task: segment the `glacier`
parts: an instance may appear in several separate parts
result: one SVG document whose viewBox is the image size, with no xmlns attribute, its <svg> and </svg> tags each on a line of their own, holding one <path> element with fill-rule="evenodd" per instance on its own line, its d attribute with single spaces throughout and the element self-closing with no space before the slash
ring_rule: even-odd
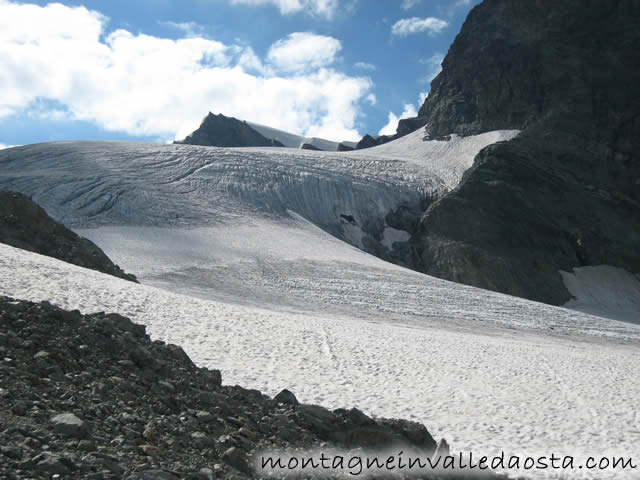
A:
<svg viewBox="0 0 640 480">
<path fill-rule="evenodd" d="M 0 294 L 37 301 L 48 300 L 64 308 L 118 312 L 146 325 L 152 337 L 180 344 L 198 364 L 221 369 L 224 383 L 237 383 L 273 395 L 286 386 L 302 401 L 333 407 L 357 406 L 371 415 L 408 418 L 424 423 L 436 437 L 446 437 L 455 449 L 490 455 L 504 450 L 510 454 L 621 455 L 640 457 L 640 418 L 635 403 L 640 394 L 640 380 L 636 371 L 640 354 L 640 326 L 439 280 L 383 261 L 357 248 L 369 236 L 389 248 L 406 240 L 406 234 L 385 224 L 385 214 L 403 205 L 410 206 L 453 189 L 481 147 L 515 137 L 517 131 L 492 132 L 474 137 L 453 137 L 447 142 L 423 142 L 420 130 L 394 142 L 363 151 L 335 153 L 271 148 L 223 148 L 114 142 L 61 142 L 26 146 L 0 151 L 0 187 L 28 193 L 54 217 L 98 244 L 120 266 L 138 276 L 141 286 L 0 244 Z M 624 478 L 625 472 L 562 472 L 541 472 L 575 478 Z"/>
</svg>

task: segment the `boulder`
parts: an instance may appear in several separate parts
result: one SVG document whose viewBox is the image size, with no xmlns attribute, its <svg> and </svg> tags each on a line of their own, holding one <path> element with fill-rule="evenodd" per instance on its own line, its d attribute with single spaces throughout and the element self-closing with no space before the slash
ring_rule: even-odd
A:
<svg viewBox="0 0 640 480">
<path fill-rule="evenodd" d="M 51 422 L 53 425 L 54 431 L 62 435 L 81 439 L 86 437 L 88 434 L 88 428 L 85 422 L 72 413 L 61 413 L 51 418 Z"/>
</svg>

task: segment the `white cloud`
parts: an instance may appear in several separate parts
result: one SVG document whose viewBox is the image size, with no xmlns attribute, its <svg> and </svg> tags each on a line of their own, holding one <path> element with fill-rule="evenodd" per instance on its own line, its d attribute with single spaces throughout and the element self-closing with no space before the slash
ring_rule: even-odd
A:
<svg viewBox="0 0 640 480">
<path fill-rule="evenodd" d="M 339 0 L 231 0 L 231 4 L 236 4 L 253 6 L 272 5 L 278 7 L 282 15 L 287 15 L 302 12 L 308 13 L 314 15 L 323 16 L 329 19 L 332 19 L 339 5 Z"/>
<path fill-rule="evenodd" d="M 179 23 L 168 21 L 162 21 L 157 23 L 161 25 L 175 29 L 184 33 L 188 37 L 196 37 L 201 36 L 205 28 L 195 22 L 187 22 Z"/>
<path fill-rule="evenodd" d="M 106 17 L 82 7 L 69 7 L 54 3 L 44 7 L 0 1 L 0 118 L 35 110 L 44 115 L 41 105 L 49 105 L 53 116 L 63 111 L 70 118 L 94 122 L 104 129 L 164 138 L 182 138 L 196 128 L 204 115 L 210 110 L 305 135 L 320 135 L 337 140 L 358 140 L 360 136 L 355 127 L 360 104 L 367 101 L 372 88 L 371 79 L 348 76 L 329 67 L 341 45 L 335 39 L 304 34 L 307 39 L 325 39 L 319 42 L 327 50 L 320 52 L 311 47 L 296 51 L 289 38 L 275 44 L 269 61 L 261 60 L 251 48 L 202 38 L 165 39 L 141 34 L 135 35 L 125 30 L 105 31 Z M 271 62 L 293 70 L 275 75 Z M 294 56 L 288 59 L 278 55 L 286 51 Z M 319 46 L 312 40 L 308 45 Z"/>
<path fill-rule="evenodd" d="M 430 36 L 439 33 L 448 26 L 448 22 L 434 17 L 421 18 L 415 17 L 398 20 L 392 27 L 392 34 L 401 36 L 405 36 L 416 33 L 427 32 Z"/>
<path fill-rule="evenodd" d="M 412 8 L 416 5 L 420 3 L 421 3 L 422 0 L 403 0 L 401 4 L 401 8 L 404 10 L 408 10 Z"/>
<path fill-rule="evenodd" d="M 442 68 L 441 64 L 444 59 L 444 54 L 437 52 L 439 53 L 434 53 L 430 58 L 420 60 L 420 63 L 427 65 L 427 71 L 424 80 L 430 83 L 440 72 Z"/>
<path fill-rule="evenodd" d="M 379 135 L 392 135 L 396 133 L 397 126 L 400 119 L 413 117 L 417 117 L 417 111 L 414 105 L 410 104 L 405 104 L 403 111 L 398 118 L 393 112 L 389 112 L 388 117 L 388 123 L 379 131 Z"/>
<path fill-rule="evenodd" d="M 339 41 L 331 37 L 304 32 L 297 32 L 291 34 L 285 39 L 280 40 L 274 43 L 269 50 L 267 57 L 268 61 L 278 70 L 286 72 L 303 72 L 331 65 L 334 61 L 337 54 L 342 48 Z"/>
<path fill-rule="evenodd" d="M 14 147 L 19 145 L 9 145 L 1 143 L 0 144 L 0 150 L 1 150 Z"/>
<path fill-rule="evenodd" d="M 376 65 L 370 63 L 364 62 L 358 62 L 354 64 L 354 67 L 365 70 L 370 70 L 372 71 L 377 69 Z"/>
</svg>

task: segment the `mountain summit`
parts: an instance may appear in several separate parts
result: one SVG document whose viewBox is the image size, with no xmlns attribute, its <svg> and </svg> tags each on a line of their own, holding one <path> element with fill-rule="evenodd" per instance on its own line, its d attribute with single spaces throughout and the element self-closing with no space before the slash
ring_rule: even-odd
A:
<svg viewBox="0 0 640 480">
<path fill-rule="evenodd" d="M 209 112 L 198 128 L 183 140 L 174 142 L 175 143 L 207 146 L 228 147 L 245 147 L 284 146 L 279 142 L 272 139 L 268 139 L 255 130 L 244 121 L 239 120 L 233 117 L 227 117 L 221 114 L 216 115 Z"/>
<path fill-rule="evenodd" d="M 415 269 L 447 279 L 554 304 L 563 304 L 571 298 L 559 272 L 585 266 L 610 265 L 640 273 L 640 117 L 640 38 L 640 5 L 634 0 L 553 1 L 486 0 L 472 10 L 442 64 L 442 72 L 433 80 L 432 89 L 418 115 L 426 119 L 425 136 L 431 139 L 448 139 L 452 135 L 471 135 L 499 129 L 522 129 L 517 139 L 489 146 L 480 152 L 458 187 L 429 207 L 412 239 Z"/>
</svg>

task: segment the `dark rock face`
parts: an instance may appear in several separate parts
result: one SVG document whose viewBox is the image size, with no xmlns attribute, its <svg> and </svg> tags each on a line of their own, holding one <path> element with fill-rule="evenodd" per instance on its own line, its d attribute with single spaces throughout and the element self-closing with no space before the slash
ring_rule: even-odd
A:
<svg viewBox="0 0 640 480">
<path fill-rule="evenodd" d="M 382 135 L 374 137 L 367 134 L 358 142 L 356 149 L 362 149 L 384 144 L 402 137 L 417 130 L 425 125 L 428 120 L 427 116 L 420 116 L 416 117 L 412 117 L 399 120 L 398 126 L 394 135 Z"/>
<path fill-rule="evenodd" d="M 346 145 L 343 143 L 339 143 L 337 150 L 338 151 L 340 152 L 345 151 L 351 151 L 355 149 L 351 147 Z"/>
<path fill-rule="evenodd" d="M 317 147 L 310 143 L 304 143 L 300 148 L 304 150 L 308 150 L 319 151 L 322 149 L 317 148 Z"/>
<path fill-rule="evenodd" d="M 388 136 L 384 135 L 373 137 L 367 134 L 356 144 L 356 149 L 363 149 L 381 145 L 397 138 L 396 136 Z"/>
<path fill-rule="evenodd" d="M 402 137 L 417 130 L 425 125 L 429 118 L 423 116 L 414 117 L 401 119 L 400 118 L 394 139 Z"/>
<path fill-rule="evenodd" d="M 361 149 L 373 147 L 378 145 L 378 143 L 375 138 L 368 134 L 366 134 L 357 144 L 356 149 Z"/>
<path fill-rule="evenodd" d="M 610 119 L 621 125 L 637 117 L 638 68 L 633 67 L 639 60 L 638 21 L 640 6 L 635 0 L 593 0 L 586 3 L 579 0 L 556 2 L 550 0 L 528 1 L 485 0 L 482 4 L 472 10 L 442 64 L 442 71 L 434 80 L 429 94 L 418 115 L 427 117 L 427 134 L 432 137 L 441 137 L 453 133 L 468 135 L 499 129 L 515 128 L 522 129 L 549 116 L 570 117 L 577 120 L 582 114 L 606 128 Z"/>
<path fill-rule="evenodd" d="M 77 311 L 64 311 L 46 302 L 37 304 L 0 297 L 0 380 L 0 477 L 13 479 L 46 478 L 58 473 L 66 478 L 145 479 L 193 478 L 222 479 L 254 478 L 252 456 L 264 450 L 287 451 L 316 448 L 365 448 L 376 449 L 395 448 L 430 456 L 436 451 L 436 443 L 425 427 L 415 422 L 372 418 L 356 409 L 328 410 L 320 406 L 299 404 L 291 392 L 285 391 L 272 400 L 258 391 L 222 385 L 220 371 L 196 367 L 180 347 L 149 339 L 144 328 L 119 315 L 99 313 L 84 315 Z M 471 478 L 463 474 L 451 474 L 452 479 Z M 503 478 L 487 473 L 486 479 Z"/>
<path fill-rule="evenodd" d="M 228 147 L 257 147 L 264 146 L 283 147 L 281 143 L 272 139 L 268 139 L 251 127 L 245 122 L 232 117 L 227 117 L 221 114 L 215 115 L 210 112 L 202 121 L 198 129 L 181 141 L 175 143 L 207 146 Z"/>
<path fill-rule="evenodd" d="M 487 0 L 472 10 L 443 63 L 443 71 L 433 80 L 431 92 L 418 114 L 427 118 L 425 133 L 432 138 L 446 138 L 449 134 L 469 135 L 497 129 L 523 129 L 517 139 L 487 147 L 478 156 L 458 187 L 428 208 L 411 243 L 420 261 L 414 268 L 448 279 L 553 304 L 562 304 L 570 298 L 558 272 L 580 266 L 606 264 L 640 273 L 640 82 L 640 4 L 633 0 L 552 1 L 548 0 Z"/>
<path fill-rule="evenodd" d="M 106 256 L 102 250 L 90 241 L 79 236 L 51 218 L 47 214 L 43 209 L 23 194 L 5 191 L 0 191 L 0 242 L 19 248 L 51 257 L 83 267 L 92 269 L 131 281 L 136 281 L 135 276 L 125 273 Z"/>
</svg>

